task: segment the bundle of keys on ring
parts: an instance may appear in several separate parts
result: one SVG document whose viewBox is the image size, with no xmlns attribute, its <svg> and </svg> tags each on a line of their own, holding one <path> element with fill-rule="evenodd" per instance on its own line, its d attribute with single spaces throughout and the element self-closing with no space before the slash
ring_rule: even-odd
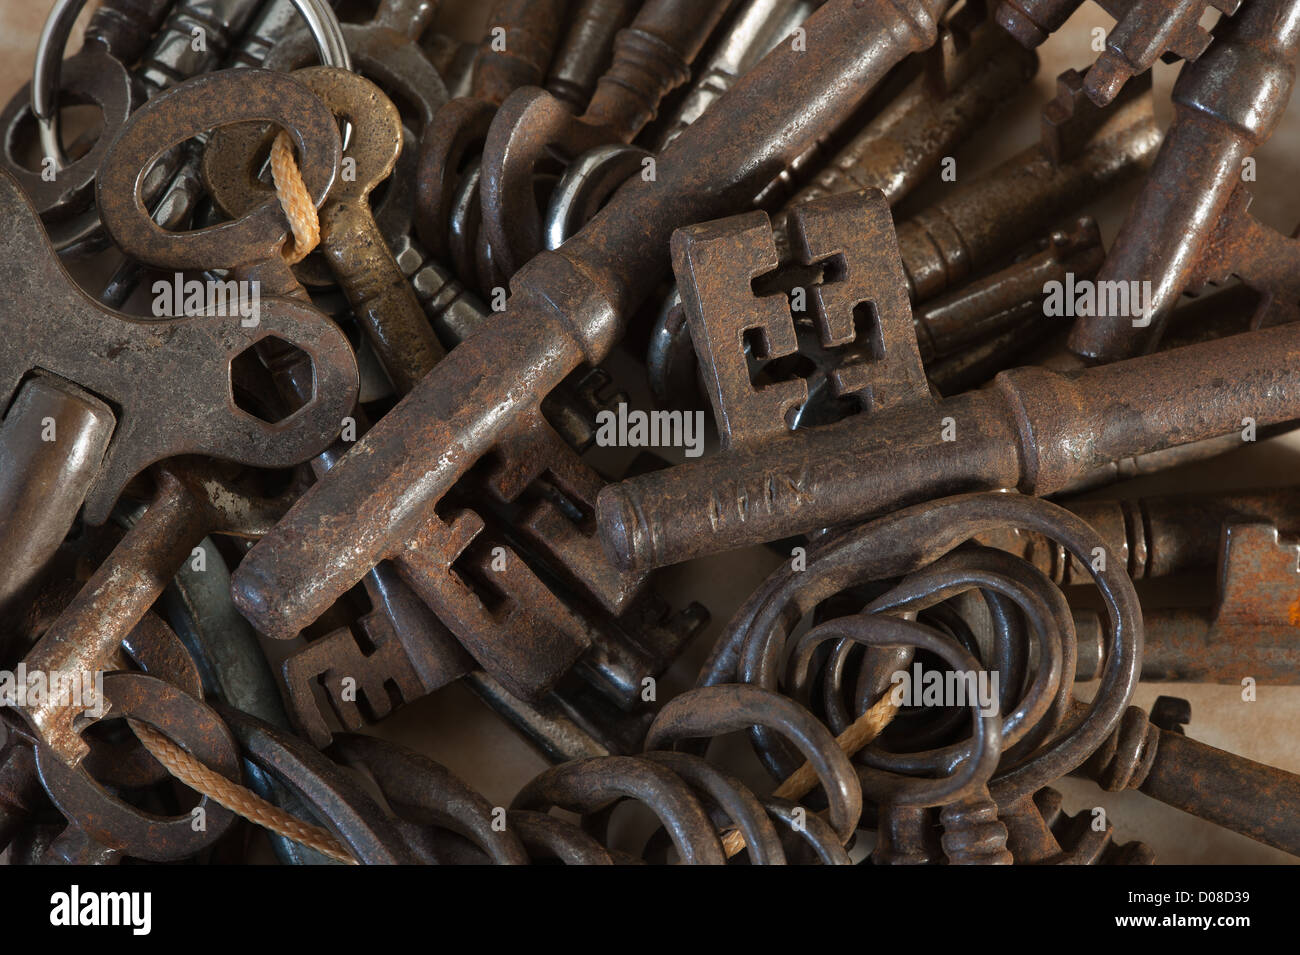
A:
<svg viewBox="0 0 1300 955">
<path fill-rule="evenodd" d="M 1300 685 L 1300 488 L 1240 485 L 1215 493 L 1079 495 L 1241 450 L 1300 424 L 1300 246 L 1253 215 L 1257 152 L 1283 120 L 1300 54 L 1300 0 L 1108 0 L 1091 62 L 1040 77 L 1040 45 L 1085 30 L 1074 0 L 493 0 L 102 0 L 67 54 L 85 0 L 56 0 L 41 31 L 32 77 L 0 113 L 0 554 L 0 848 L 9 862 L 415 863 L 1150 864 L 1158 853 L 1062 795 L 1132 789 L 1284 853 L 1300 856 L 1300 774 L 1204 743 L 1185 698 L 1133 704 L 1144 680 L 1260 688 Z M 388 738 L 388 717 L 459 683 L 550 763 L 499 807 L 453 770 Z M 640 802 L 657 819 L 648 836 L 609 824 L 620 802 Z M 1173 64 L 1172 122 L 1156 123 L 1155 61 Z M 471 732 L 423 707 L 421 731 L 442 742 Z M 707 741 L 736 732 L 747 742 L 748 775 Z M 448 24 L 472 7 L 480 40 L 455 39 Z M 1094 214 L 1121 207 L 1108 249 Z M 1015 142 L 1011 110 L 1035 117 L 1033 134 Z M 94 107 L 100 124 L 80 129 L 73 106 Z"/>
</svg>

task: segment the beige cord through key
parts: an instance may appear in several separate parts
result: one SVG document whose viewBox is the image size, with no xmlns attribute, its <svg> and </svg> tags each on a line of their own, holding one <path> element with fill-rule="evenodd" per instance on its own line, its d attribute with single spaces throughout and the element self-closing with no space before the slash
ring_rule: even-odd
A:
<svg viewBox="0 0 1300 955">
<path fill-rule="evenodd" d="M 192 789 L 256 824 L 341 862 L 358 865 L 356 860 L 333 835 L 321 827 L 306 823 L 271 804 L 244 787 L 231 781 L 208 767 L 153 727 L 133 719 L 127 719 L 128 724 L 144 746 L 172 775 Z"/>
<path fill-rule="evenodd" d="M 292 140 L 287 132 L 280 131 L 271 146 L 270 161 L 272 176 L 281 206 L 290 224 L 294 241 L 285 245 L 281 253 L 288 264 L 293 265 L 305 258 L 319 243 L 320 235 L 318 215 L 294 158 Z"/>
<path fill-rule="evenodd" d="M 892 694 L 887 693 L 837 737 L 836 741 L 844 752 L 850 757 L 875 739 L 893 719 L 898 710 L 891 698 Z M 818 786 L 818 776 L 811 763 L 805 762 L 773 792 L 774 797 L 796 801 Z M 728 858 L 737 854 L 746 847 L 745 838 L 739 830 L 731 829 L 723 833 L 722 844 Z"/>
</svg>

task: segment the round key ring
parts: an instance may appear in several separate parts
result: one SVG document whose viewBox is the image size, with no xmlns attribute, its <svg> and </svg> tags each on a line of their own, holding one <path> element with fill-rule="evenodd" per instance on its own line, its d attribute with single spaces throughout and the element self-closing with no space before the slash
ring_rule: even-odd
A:
<svg viewBox="0 0 1300 955">
<path fill-rule="evenodd" d="M 86 0 L 56 0 L 44 23 L 37 47 L 31 87 L 31 110 L 37 124 L 42 153 L 52 160 L 56 170 L 63 170 L 68 163 L 62 149 L 59 125 L 58 94 L 64 48 Z M 351 70 L 352 66 L 340 23 L 326 0 L 291 0 L 312 36 L 323 64 Z M 345 147 L 351 130 L 344 130 Z"/>
</svg>

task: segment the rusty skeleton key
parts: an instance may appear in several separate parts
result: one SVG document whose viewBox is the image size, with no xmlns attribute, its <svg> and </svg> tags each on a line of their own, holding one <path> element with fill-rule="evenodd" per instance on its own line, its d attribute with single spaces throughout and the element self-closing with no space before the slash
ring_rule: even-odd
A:
<svg viewBox="0 0 1300 955">
<path fill-rule="evenodd" d="M 1020 50 L 1001 30 L 965 6 L 946 23 L 935 46 L 923 54 L 923 71 L 878 115 L 871 120 L 816 176 L 787 202 L 788 206 L 833 193 L 880 188 L 892 207 L 913 191 L 961 142 L 1011 101 L 1034 77 L 1039 67 L 1036 55 Z"/>
<path fill-rule="evenodd" d="M 86 518 L 93 524 L 102 523 L 125 483 L 151 463 L 179 454 L 200 453 L 263 467 L 285 467 L 312 454 L 328 441 L 355 388 L 356 368 L 345 338 L 310 309 L 292 302 L 263 302 L 255 325 L 239 315 L 216 317 L 201 315 L 161 321 L 144 321 L 106 309 L 85 295 L 73 282 L 56 259 L 34 211 L 12 179 L 0 173 L 0 207 L 7 225 L 0 274 L 10 294 L 43 320 L 8 336 L 0 350 L 0 399 L 7 405 L 29 377 L 43 372 L 83 389 L 104 416 L 104 399 L 117 408 L 111 439 L 86 494 Z M 232 396 L 229 365 L 237 355 L 271 334 L 296 345 L 311 357 L 321 381 L 319 399 L 294 420 L 272 426 L 240 410 Z M 84 453 L 84 447 L 67 445 L 65 451 L 71 458 Z M 10 313 L 15 320 L 29 313 Z"/>
<path fill-rule="evenodd" d="M 138 808 L 112 792 L 84 766 L 71 767 L 19 727 L 12 728 L 8 742 L 0 744 L 0 849 L 7 845 L 25 818 L 40 807 L 42 788 L 69 823 L 50 848 L 52 856 L 66 862 L 117 862 L 123 856 L 159 862 L 180 860 L 192 856 L 219 840 L 237 820 L 236 815 L 204 795 L 200 803 L 206 816 L 206 827 L 196 831 L 191 812 L 163 817 Z M 120 672 L 104 675 L 104 716 L 113 719 L 129 717 L 147 723 L 184 746 L 208 766 L 234 782 L 241 777 L 235 740 L 215 713 L 199 699 L 166 682 L 142 673 Z"/>
<path fill-rule="evenodd" d="M 222 63 L 222 68 L 260 68 L 272 48 L 281 46 L 277 40 L 301 20 L 293 0 L 267 0 Z M 195 137 L 194 149 L 188 150 L 184 162 L 163 191 L 154 208 L 155 219 L 164 229 L 177 230 L 188 225 L 202 196 L 199 166 L 202 151 L 200 147 L 207 140 L 206 133 Z M 118 308 L 128 299 L 141 280 L 145 267 L 139 263 L 128 259 L 113 274 L 100 297 L 107 304 Z M 330 51 L 326 45 L 319 48 L 309 44 L 309 50 L 324 59 Z M 344 38 L 353 40 L 345 27 Z M 348 43 L 349 53 L 354 48 Z"/>
<path fill-rule="evenodd" d="M 389 246 L 395 248 L 412 229 L 417 142 L 447 100 L 447 91 L 440 77 L 415 40 L 427 28 L 436 6 L 426 0 L 382 0 L 371 21 L 364 24 L 342 24 L 342 33 L 354 71 L 378 85 L 401 111 L 405 137 L 396 169 L 389 177 L 381 200 L 374 205 L 374 216 Z M 276 43 L 261 65 L 267 69 L 290 71 L 316 65 L 319 57 L 309 30 L 297 30 Z M 306 287 L 333 287 L 336 282 L 322 249 L 296 265 L 294 272 Z"/>
<path fill-rule="evenodd" d="M 558 251 L 540 254 L 513 279 L 511 305 L 451 353 L 323 479 L 305 494 L 276 529 L 249 552 L 231 580 L 236 605 L 263 633 L 285 637 L 300 630 L 387 554 L 402 551 L 418 535 L 449 488 L 581 362 L 599 363 L 619 338 L 634 308 L 654 290 L 667 264 L 645 256 L 645 250 L 664 248 L 675 227 L 742 209 L 761 186 L 820 137 L 829 133 L 903 56 L 933 44 L 945 0 L 912 0 L 906 3 L 830 0 L 805 23 L 809 48 L 821 51 L 811 63 L 785 45 L 779 46 L 664 152 L 654 182 L 637 179 L 621 189 L 598 216 Z"/>
<path fill-rule="evenodd" d="M 841 393 L 859 393 L 867 412 L 824 427 L 788 431 L 787 417 L 805 400 L 802 380 L 780 382 L 755 391 L 740 352 L 747 330 L 756 329 L 772 355 L 793 347 L 792 320 L 785 297 L 755 297 L 750 280 L 777 260 L 763 212 L 681 230 L 674 239 L 674 258 L 696 341 L 728 452 L 605 488 L 597 505 L 602 538 L 618 566 L 646 568 L 858 520 L 941 494 L 1010 487 L 1045 496 L 1117 458 L 1240 431 L 1243 417 L 1257 417 L 1261 424 L 1293 420 L 1300 411 L 1300 383 L 1283 374 L 1300 346 L 1300 331 L 1286 325 L 1151 356 L 1103 369 L 1060 373 L 1032 366 L 999 373 L 989 388 L 935 401 L 925 385 L 887 208 L 877 192 L 875 198 L 835 197 L 839 203 L 866 203 L 866 216 L 811 203 L 795 209 L 793 222 L 803 222 L 804 260 L 838 253 L 815 300 L 828 341 L 866 334 L 873 343 L 870 359 L 839 368 Z M 1153 387 L 1163 381 L 1179 382 L 1178 389 Z"/>
<path fill-rule="evenodd" d="M 1177 114 L 1161 145 L 1144 189 L 1130 208 L 1097 282 L 1147 283 L 1150 289 L 1144 315 L 1106 314 L 1078 317 L 1070 333 L 1069 348 L 1077 355 L 1091 362 L 1115 361 L 1155 349 L 1169 313 L 1185 290 L 1194 282 L 1196 267 L 1239 186 L 1244 161 L 1270 137 L 1283 115 L 1292 92 L 1300 53 L 1300 3 L 1295 0 L 1256 0 L 1217 27 L 1215 40 L 1205 55 L 1184 67 L 1172 92 Z"/>
<path fill-rule="evenodd" d="M 1241 0 L 1100 0 L 1100 5 L 1118 21 L 1107 37 L 1106 48 L 1086 74 L 1087 93 L 1099 106 L 1110 102 L 1130 78 L 1151 68 L 1157 58 L 1195 60 L 1210 45 L 1211 37 L 1198 23 L 1211 6 L 1229 17 L 1238 11 Z M 1063 25 L 1081 4 L 1081 0 L 1003 0 L 994 11 L 996 21 L 1027 48 L 1033 49 Z"/>
<path fill-rule="evenodd" d="M 1144 608 L 1143 678 L 1238 683 L 1244 675 L 1271 684 L 1293 684 L 1300 680 L 1300 554 L 1295 541 L 1300 513 L 1300 487 L 1224 494 L 1194 494 L 1079 502 L 1068 506 L 1104 537 L 1108 552 L 1124 562 L 1134 580 L 1192 574 L 1215 575 L 1215 591 L 1211 607 Z M 1019 553 L 1061 584 L 1074 584 L 1087 579 L 1086 568 L 1041 535 L 1017 531 L 982 537 L 982 541 Z M 1079 636 L 1079 679 L 1091 679 L 1101 662 L 1103 623 L 1094 610 L 1075 609 L 1075 621 Z"/>
<path fill-rule="evenodd" d="M 1147 715 L 1140 707 L 1128 706 L 1117 728 L 1079 771 L 1110 793 L 1134 789 L 1175 808 L 1294 855 L 1300 855 L 1300 776 L 1220 749 L 1186 736 L 1180 724 L 1190 720 L 1190 707 L 1182 700 L 1182 712 L 1170 721 Z"/>
<path fill-rule="evenodd" d="M 1118 101 L 1101 110 L 1083 96 L 1081 75 L 1072 70 L 1058 76 L 1058 96 L 1044 108 L 1040 144 L 1027 148 L 989 173 L 950 187 L 945 197 L 897 226 L 897 236 L 908 293 L 914 303 L 926 302 L 971 277 L 972 273 L 1047 230 L 1061 214 L 1124 178 L 1136 174 L 1160 140 L 1154 121 L 1149 81 L 1132 84 Z M 656 329 L 654 360 L 681 380 L 695 381 L 688 330 L 674 307 L 666 310 Z M 782 261 L 791 258 L 785 220 L 802 199 L 799 195 L 776 220 L 775 243 Z M 879 180 L 879 186 L 891 200 L 899 194 L 900 184 Z M 886 136 L 895 114 L 886 109 L 877 132 Z M 922 135 L 906 150 L 913 156 L 921 155 L 927 135 Z M 831 177 L 832 192 L 844 192 L 851 183 Z M 882 177 L 894 164 L 877 162 L 876 176 Z M 910 120 L 901 122 L 906 140 Z M 872 181 L 871 164 L 862 172 Z"/>
<path fill-rule="evenodd" d="M 109 661 L 204 537 L 213 532 L 260 537 L 283 512 L 288 500 L 263 500 L 214 471 L 191 462 L 169 462 L 153 469 L 159 487 L 145 516 L 133 526 L 23 660 L 30 672 L 89 673 L 108 668 Z M 79 735 L 84 726 L 80 707 L 52 697 L 18 709 L 52 750 L 73 764 L 88 752 Z"/>
<path fill-rule="evenodd" d="M 428 545 L 420 555 L 393 555 L 418 592 L 459 637 L 518 696 L 532 696 L 545 690 L 597 641 L 597 627 L 566 606 L 513 551 L 505 569 L 491 568 L 498 537 L 479 534 L 486 526 L 476 513 L 464 510 L 447 525 L 433 524 L 427 529 Z M 645 575 L 616 572 L 603 558 L 591 519 L 601 482 L 538 415 L 522 431 L 497 447 L 502 466 L 486 481 L 489 496 L 500 506 L 522 508 L 514 533 L 552 561 L 552 568 L 613 614 L 624 614 L 643 585 Z M 357 185 L 336 201 L 333 193 L 321 209 L 324 239 L 329 255 L 344 261 L 356 254 L 353 243 L 330 238 L 329 224 L 348 212 L 369 219 L 362 206 L 366 192 L 385 176 L 395 158 L 400 129 L 395 108 L 365 79 L 323 67 L 298 73 L 341 115 L 354 118 L 354 147 L 367 157 L 357 170 Z M 400 392 L 408 391 L 441 358 L 441 348 L 417 349 L 410 344 L 417 332 L 433 341 L 433 333 L 409 284 L 393 263 L 396 279 L 386 284 L 366 323 L 384 359 L 400 363 L 389 369 Z M 244 214 L 268 193 L 253 178 L 260 132 L 243 127 L 216 132 L 205 159 L 205 173 L 218 203 L 233 215 Z M 452 674 L 445 665 L 417 671 L 398 662 L 392 619 L 368 615 L 361 626 L 376 633 L 389 649 L 367 661 L 363 674 L 395 664 L 389 676 L 397 678 L 408 700 L 429 687 L 429 674 L 442 683 Z M 578 527 L 550 500 L 524 500 L 524 492 L 543 476 L 560 487 L 563 494 L 586 510 L 586 527 Z M 606 667 L 616 691 L 626 694 L 627 670 L 652 669 L 652 662 Z M 512 612 L 485 599 L 473 580 L 492 580 L 491 589 L 505 595 Z M 321 670 L 323 646 L 294 664 L 293 674 Z M 339 270 L 344 287 L 366 294 L 376 283 L 369 277 L 360 285 L 349 271 Z M 519 634 L 533 634 L 542 649 L 529 652 Z M 389 256 L 376 235 L 369 250 L 376 256 Z M 328 647 L 345 648 L 346 634 L 328 637 Z M 411 663 L 427 662 L 427 648 L 416 647 Z M 373 581 L 381 591 L 400 592 L 395 582 Z M 308 709 L 306 722 L 318 736 L 322 728 Z M 342 666 L 330 666 L 326 672 L 340 679 Z M 340 715 L 354 721 L 356 712 L 346 708 Z M 300 384 L 289 389 L 300 398 L 305 392 Z M 360 295 L 355 296 L 358 310 L 368 302 Z M 611 648 L 604 657 L 618 657 Z"/>
</svg>

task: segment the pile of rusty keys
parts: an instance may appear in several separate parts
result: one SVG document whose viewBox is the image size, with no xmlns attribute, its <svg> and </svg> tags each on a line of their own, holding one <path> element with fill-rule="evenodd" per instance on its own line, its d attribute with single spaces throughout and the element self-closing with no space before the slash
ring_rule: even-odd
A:
<svg viewBox="0 0 1300 955">
<path fill-rule="evenodd" d="M 1300 488 L 1092 500 L 1079 493 L 1209 457 L 1300 424 L 1300 244 L 1249 215 L 1255 151 L 1282 120 L 1300 56 L 1300 0 L 1102 0 L 1114 23 L 1094 61 L 1059 75 L 1035 141 L 983 174 L 956 177 L 955 153 L 1033 91 L 1040 43 L 1071 26 L 1072 0 L 494 0 L 476 44 L 445 34 L 446 0 L 103 0 L 74 55 L 64 53 L 85 0 L 54 0 L 31 78 L 0 115 L 0 554 L 0 851 L 9 863 L 154 861 L 348 863 L 1144 864 L 1154 851 L 1062 806 L 1066 775 L 1151 798 L 1300 856 L 1300 777 L 1188 737 L 1190 703 L 1165 695 L 1148 712 L 1131 704 L 1139 680 L 1300 686 Z M 459 680 L 553 764 L 500 807 L 426 756 L 381 738 L 388 715 Z M 755 545 L 773 571 L 702 648 L 709 611 L 667 600 L 659 568 Z M 1109 251 L 1088 210 L 1123 187 L 1135 198 Z M 1206 605 L 1166 607 L 1146 583 L 1214 578 Z M 769 778 L 757 785 L 707 743 L 740 732 Z M 1169 129 L 1155 124 L 1151 68 L 1180 60 Z M 641 803 L 658 822 L 640 839 L 612 815 L 623 801 Z M 97 106 L 101 127 L 77 135 L 63 106 Z M 702 658 L 690 689 L 669 668 Z M 88 288 L 89 261 L 110 279 Z"/>
</svg>

